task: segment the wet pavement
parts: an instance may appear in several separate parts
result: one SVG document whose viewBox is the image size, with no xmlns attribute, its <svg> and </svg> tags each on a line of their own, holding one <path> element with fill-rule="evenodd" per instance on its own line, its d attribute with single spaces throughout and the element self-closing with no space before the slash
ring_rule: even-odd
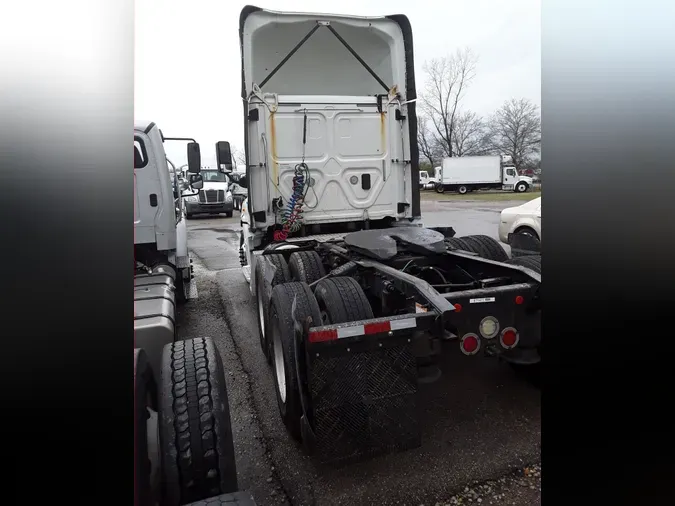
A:
<svg viewBox="0 0 675 506">
<path fill-rule="evenodd" d="M 498 239 L 498 228 L 501 209 L 522 205 L 524 201 L 476 202 L 462 202 L 422 201 L 421 207 L 424 226 L 453 226 L 458 236 L 475 235 L 487 235 Z"/>
<path fill-rule="evenodd" d="M 422 439 L 420 448 L 339 469 L 316 466 L 288 435 L 279 417 L 271 371 L 260 351 L 255 309 L 248 286 L 238 265 L 239 218 L 236 212 L 234 218 L 216 217 L 196 218 L 188 222 L 189 243 L 195 259 L 200 299 L 188 304 L 179 314 L 179 337 L 184 338 L 203 336 L 213 337 L 222 355 L 229 392 L 240 488 L 252 492 L 258 505 L 279 504 L 316 505 L 407 504 L 412 505 L 441 503 L 470 484 L 499 478 L 518 468 L 537 463 L 540 458 L 540 392 L 514 375 L 507 365 L 482 356 L 468 357 L 461 354 L 456 342 L 444 343 L 446 348 L 440 364 L 443 374 L 438 382 L 420 386 L 419 403 Z M 500 210 L 523 202 L 422 202 L 424 223 L 429 226 L 453 226 L 459 235 L 484 234 L 496 237 Z M 531 499 L 513 504 L 531 504 Z"/>
</svg>

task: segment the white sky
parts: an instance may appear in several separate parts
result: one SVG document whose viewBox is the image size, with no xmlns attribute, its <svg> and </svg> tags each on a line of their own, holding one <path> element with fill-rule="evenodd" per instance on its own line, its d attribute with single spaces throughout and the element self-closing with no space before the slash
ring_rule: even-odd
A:
<svg viewBox="0 0 675 506">
<path fill-rule="evenodd" d="M 202 165 L 215 165 L 215 142 L 226 139 L 235 147 L 243 147 L 243 118 L 241 94 L 241 65 L 238 29 L 240 10 L 248 4 L 272 10 L 382 16 L 393 14 L 406 14 L 412 24 L 416 75 L 418 93 L 423 90 L 425 77 L 422 67 L 425 60 L 450 54 L 458 47 L 469 46 L 479 57 L 476 77 L 463 102 L 463 107 L 487 116 L 508 99 L 525 97 L 540 105 L 541 55 L 540 0 L 448 0 L 444 1 L 416 0 L 343 0 L 336 2 L 297 0 L 236 1 L 232 0 L 136 0 L 135 41 L 135 118 L 156 122 L 166 136 L 193 137 L 201 144 Z M 185 163 L 185 144 L 166 143 L 168 157 L 179 165 Z"/>
</svg>

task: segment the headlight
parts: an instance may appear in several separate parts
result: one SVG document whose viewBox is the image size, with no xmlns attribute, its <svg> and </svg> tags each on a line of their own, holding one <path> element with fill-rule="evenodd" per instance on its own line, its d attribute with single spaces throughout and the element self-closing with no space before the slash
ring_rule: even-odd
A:
<svg viewBox="0 0 675 506">
<path fill-rule="evenodd" d="M 231 202 L 233 199 L 232 195 L 229 191 L 226 195 L 226 199 L 225 197 L 226 202 Z"/>
<path fill-rule="evenodd" d="M 196 196 L 186 196 L 188 197 L 184 197 L 185 201 L 190 202 L 196 202 L 198 201 L 198 197 Z"/>
</svg>

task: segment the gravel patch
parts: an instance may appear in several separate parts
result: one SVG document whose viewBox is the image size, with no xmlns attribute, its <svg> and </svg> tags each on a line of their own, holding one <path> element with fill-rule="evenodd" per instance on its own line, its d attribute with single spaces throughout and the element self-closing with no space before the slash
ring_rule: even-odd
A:
<svg viewBox="0 0 675 506">
<path fill-rule="evenodd" d="M 436 502 L 434 506 L 478 505 L 484 506 L 491 505 L 532 506 L 541 506 L 541 465 L 537 463 L 516 470 L 510 474 L 497 479 L 465 486 L 463 489 L 446 500 L 440 502 Z"/>
</svg>

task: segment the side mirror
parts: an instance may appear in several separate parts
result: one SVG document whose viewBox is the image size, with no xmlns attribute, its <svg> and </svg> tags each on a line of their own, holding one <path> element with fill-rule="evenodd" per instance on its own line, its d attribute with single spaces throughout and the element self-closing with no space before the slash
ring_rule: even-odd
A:
<svg viewBox="0 0 675 506">
<path fill-rule="evenodd" d="M 230 143 L 226 141 L 220 141 L 216 143 L 216 155 L 218 170 L 226 173 L 232 172 L 232 159 Z"/>
<path fill-rule="evenodd" d="M 189 179 L 190 183 L 190 185 L 193 189 L 198 190 L 202 189 L 204 184 L 203 177 L 201 174 L 191 174 Z"/>
<path fill-rule="evenodd" d="M 200 147 L 198 143 L 194 142 L 187 143 L 188 172 L 194 174 L 198 174 L 201 169 L 201 162 Z"/>
<path fill-rule="evenodd" d="M 246 174 L 242 174 L 239 178 L 237 182 L 238 185 L 242 188 L 247 189 L 248 187 L 247 175 Z"/>
</svg>

